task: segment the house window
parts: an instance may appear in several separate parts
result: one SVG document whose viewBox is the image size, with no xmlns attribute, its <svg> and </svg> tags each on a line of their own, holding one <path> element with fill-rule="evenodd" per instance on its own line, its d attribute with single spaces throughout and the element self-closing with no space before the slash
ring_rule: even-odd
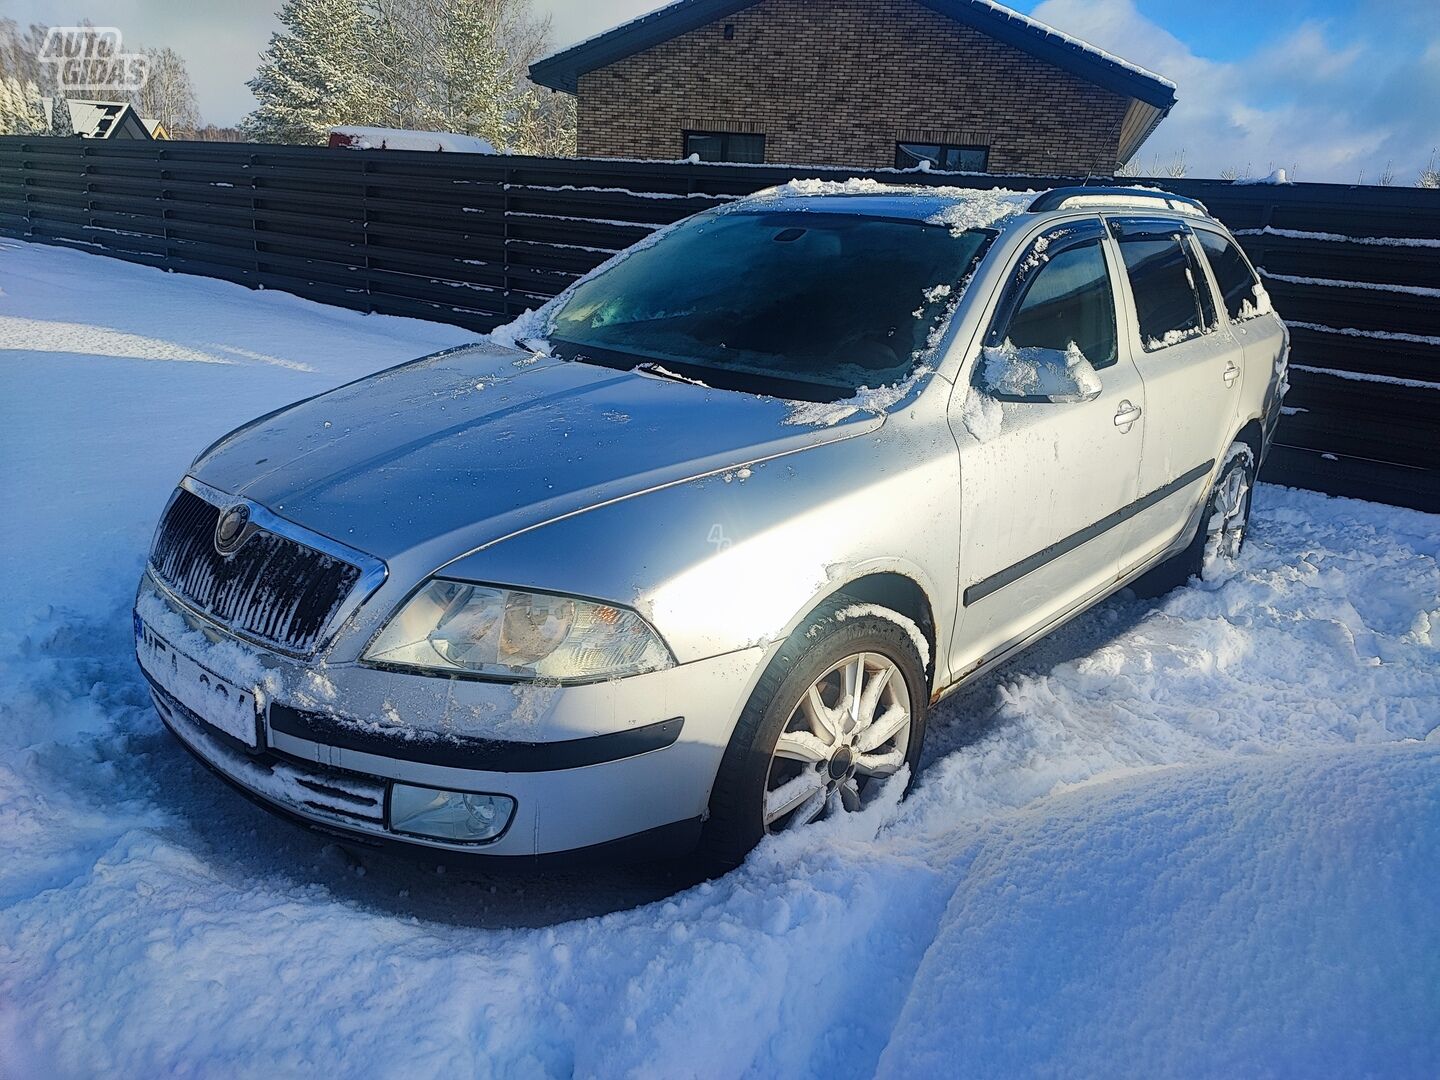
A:
<svg viewBox="0 0 1440 1080">
<path fill-rule="evenodd" d="M 697 155 L 701 161 L 716 162 L 763 163 L 765 159 L 765 134 L 703 131 L 686 131 L 684 135 L 683 156 Z"/>
<path fill-rule="evenodd" d="M 900 142 L 896 144 L 895 166 L 898 170 L 920 167 L 922 162 L 928 162 L 930 168 L 946 171 L 985 172 L 988 166 L 989 147 L 926 143 Z"/>
</svg>

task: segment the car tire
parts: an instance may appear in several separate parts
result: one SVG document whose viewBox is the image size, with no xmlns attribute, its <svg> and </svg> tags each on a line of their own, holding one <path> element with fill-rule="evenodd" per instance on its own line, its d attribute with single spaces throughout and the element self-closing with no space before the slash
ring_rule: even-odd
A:
<svg viewBox="0 0 1440 1080">
<path fill-rule="evenodd" d="M 1155 598 L 1186 584 L 1190 579 L 1213 580 L 1225 565 L 1239 554 L 1247 533 L 1251 499 L 1255 483 L 1256 465 L 1254 449 L 1246 443 L 1236 442 L 1231 445 L 1221 469 L 1210 491 L 1194 537 L 1187 547 L 1136 579 L 1130 587 L 1142 598 Z"/>
<path fill-rule="evenodd" d="M 863 803 L 880 777 L 869 770 L 909 768 L 907 786 L 913 782 L 923 742 L 930 687 L 915 624 L 901 615 L 843 596 L 827 601 L 785 644 L 771 661 L 742 712 L 718 770 L 698 851 L 707 872 L 720 873 L 737 866 L 766 833 L 809 823 L 810 802 L 770 823 L 766 812 L 783 801 L 775 790 L 788 781 L 800 791 L 813 782 L 826 792 L 816 818 Z M 860 659 L 862 709 L 867 685 L 880 682 L 879 701 L 871 709 L 873 723 L 843 711 L 856 657 Z M 837 728 L 855 727 L 830 733 L 831 743 L 824 745 L 825 722 L 816 723 L 811 689 L 815 687 Z M 908 728 L 870 748 L 867 742 L 885 734 L 901 701 L 908 711 Z M 805 752 L 828 753 L 826 761 L 793 758 L 797 745 Z M 796 775 L 790 782 L 783 778 L 792 769 Z"/>
</svg>

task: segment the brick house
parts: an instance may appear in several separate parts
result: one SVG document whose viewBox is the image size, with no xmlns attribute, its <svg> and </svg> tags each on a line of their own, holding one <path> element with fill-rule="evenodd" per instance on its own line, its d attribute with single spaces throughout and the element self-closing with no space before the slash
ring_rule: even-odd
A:
<svg viewBox="0 0 1440 1080">
<path fill-rule="evenodd" d="M 1078 174 L 1112 172 L 1131 157 L 1175 103 L 1175 86 L 1161 77 L 986 0 L 682 0 L 536 62 L 529 70 L 535 83 L 578 96 L 578 151 L 583 156 L 671 159 L 698 154 L 701 160 L 905 168 L 927 161 L 937 168 L 970 171 Z"/>
</svg>

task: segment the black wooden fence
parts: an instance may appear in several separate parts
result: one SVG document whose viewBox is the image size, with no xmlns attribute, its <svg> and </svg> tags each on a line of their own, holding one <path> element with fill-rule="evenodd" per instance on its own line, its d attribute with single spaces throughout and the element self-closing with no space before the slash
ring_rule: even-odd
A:
<svg viewBox="0 0 1440 1080">
<path fill-rule="evenodd" d="M 1030 189 L 1054 185 L 1057 178 L 904 174 L 844 169 L 537 158 L 199 143 L 94 141 L 0 137 L 0 233 L 292 293 L 351 308 L 441 320 L 484 331 L 540 303 L 599 262 L 665 223 L 794 177 L 866 177 L 911 183 Z M 1236 185 L 1220 181 L 1145 180 L 1200 199 L 1241 238 L 1293 332 L 1292 388 L 1266 477 L 1290 485 L 1440 511 L 1440 192 L 1379 187 Z"/>
</svg>

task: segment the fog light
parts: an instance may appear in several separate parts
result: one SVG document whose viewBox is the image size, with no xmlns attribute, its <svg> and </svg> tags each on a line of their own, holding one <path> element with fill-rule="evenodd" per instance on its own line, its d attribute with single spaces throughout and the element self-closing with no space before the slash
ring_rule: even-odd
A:
<svg viewBox="0 0 1440 1080">
<path fill-rule="evenodd" d="M 396 832 L 442 840 L 469 842 L 489 840 L 499 836 L 508 825 L 515 809 L 514 799 L 501 795 L 447 791 L 397 783 L 392 784 L 389 815 L 390 828 Z"/>
</svg>

